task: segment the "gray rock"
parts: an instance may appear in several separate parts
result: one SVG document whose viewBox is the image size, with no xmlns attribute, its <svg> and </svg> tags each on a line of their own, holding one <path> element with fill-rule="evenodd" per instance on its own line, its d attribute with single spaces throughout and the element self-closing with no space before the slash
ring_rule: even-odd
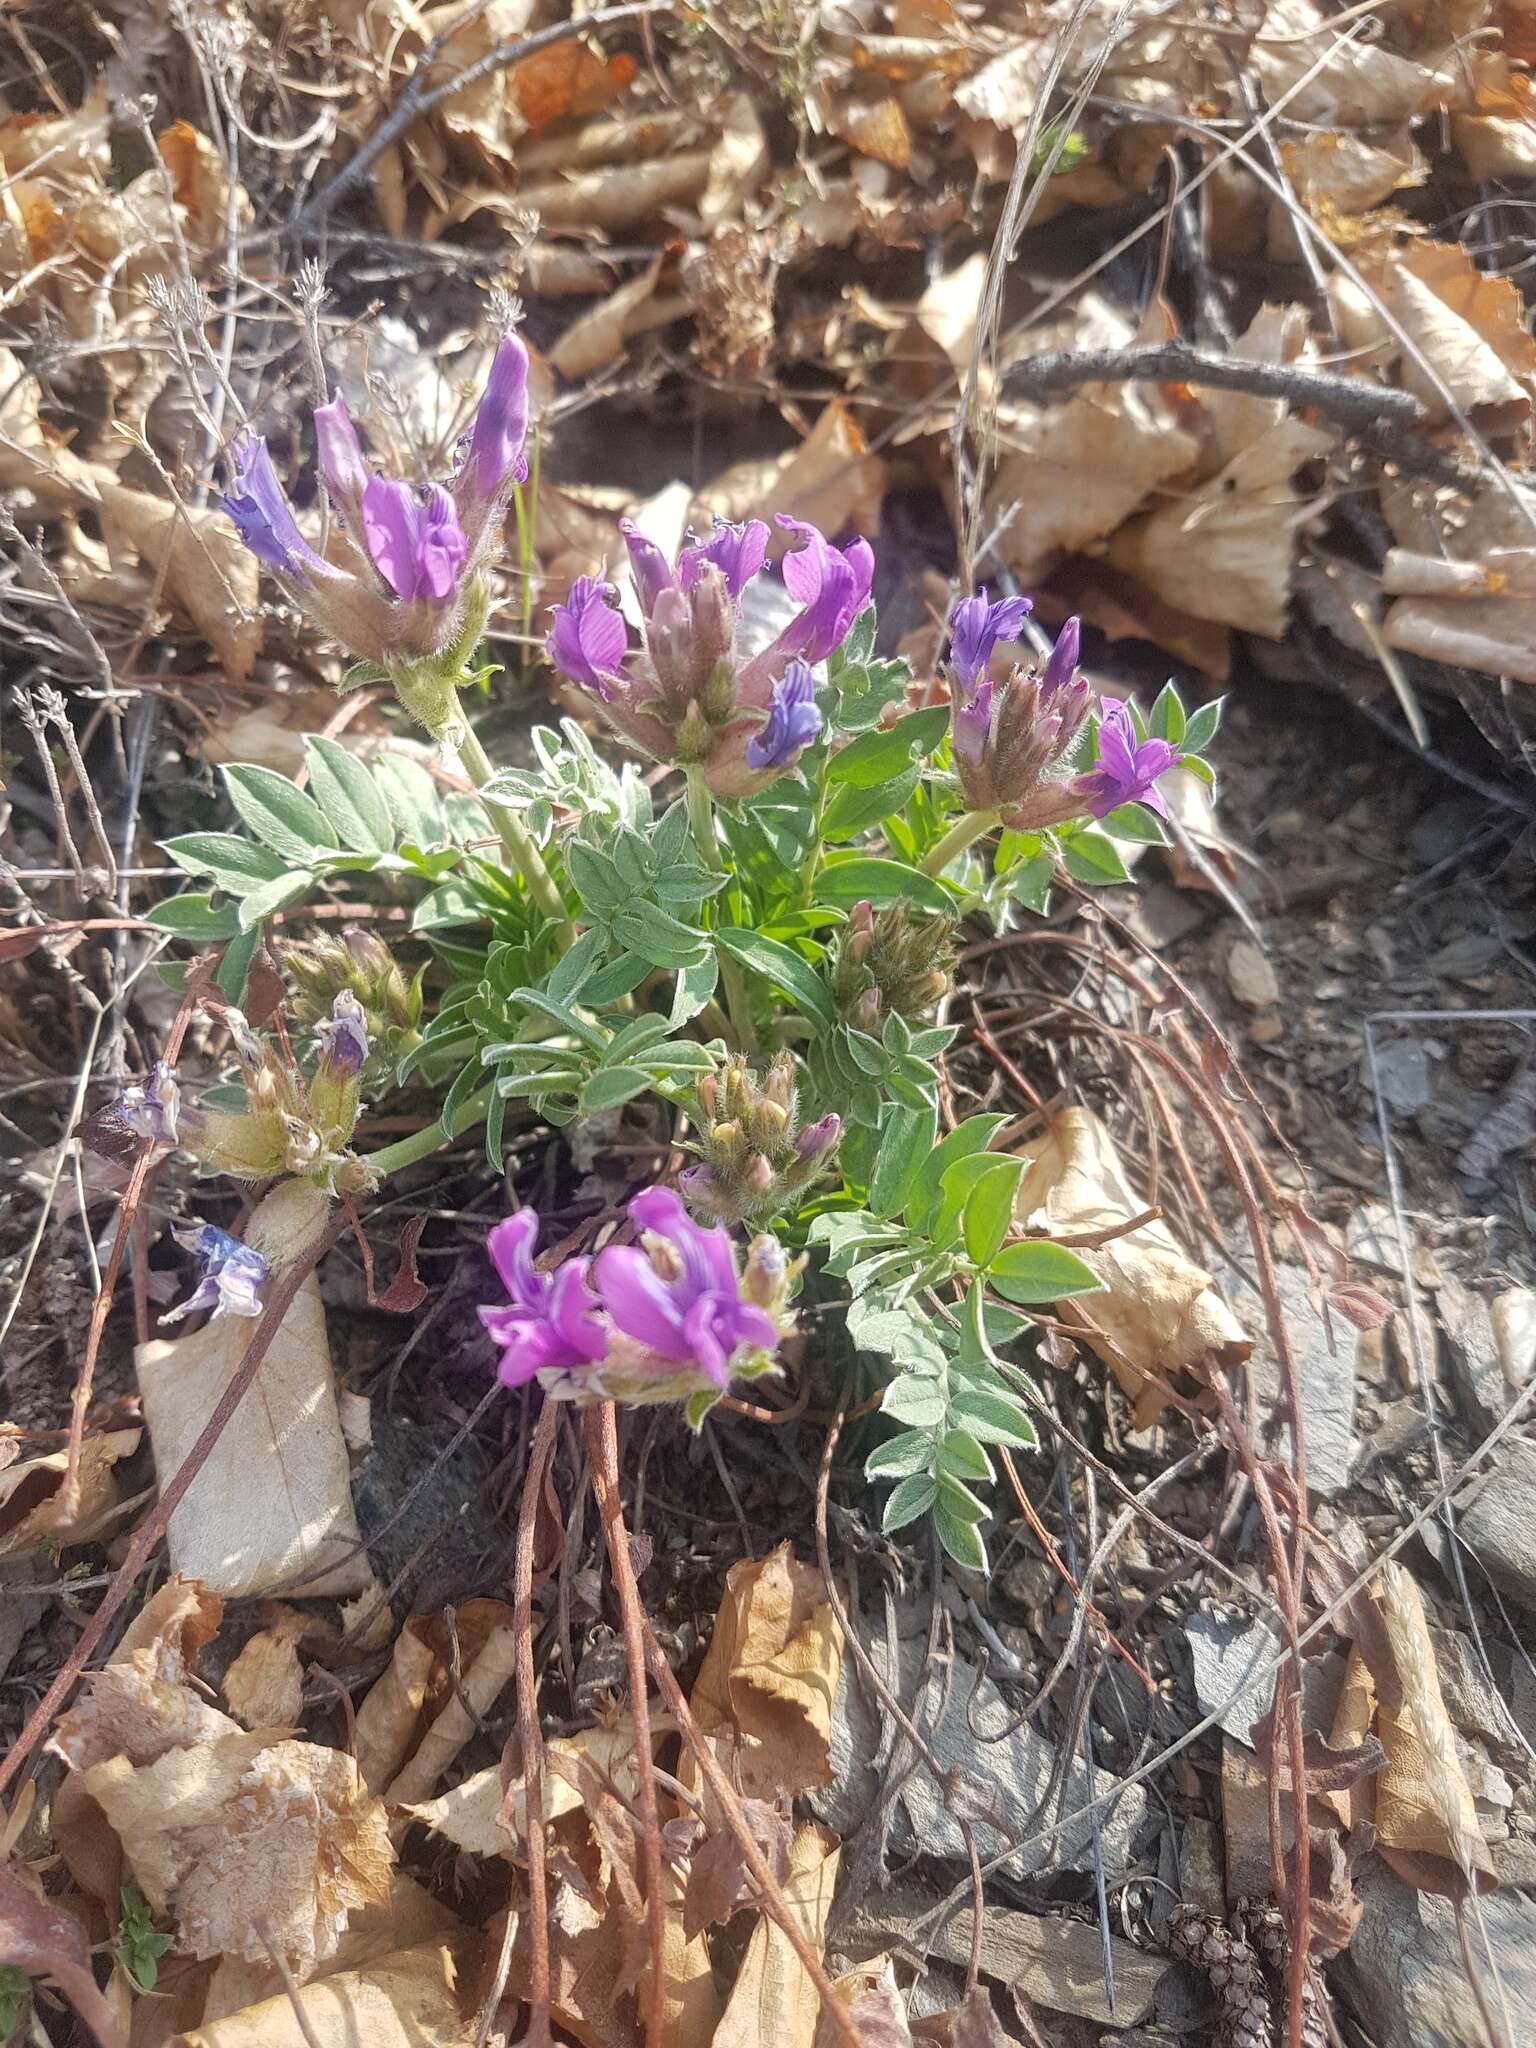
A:
<svg viewBox="0 0 1536 2048">
<path fill-rule="evenodd" d="M 1267 1712 L 1274 1690 L 1273 1660 L 1282 1645 L 1264 1620 L 1244 1624 L 1199 1612 L 1188 1620 L 1185 1631 L 1191 1654 L 1195 1688 L 1203 1716 L 1219 1711 L 1219 1727 L 1246 1744 L 1251 1726 Z"/>
<path fill-rule="evenodd" d="M 1383 1203 L 1368 1203 L 1352 1213 L 1345 1227 L 1345 1252 L 1351 1260 L 1400 1275 L 1407 1269 L 1407 1258 L 1390 1205 Z"/>
<path fill-rule="evenodd" d="M 1511 1724 L 1510 1711 L 1494 1684 L 1485 1675 L 1471 1636 L 1431 1626 L 1429 1631 L 1445 1703 L 1454 1728 L 1468 1736 L 1475 1735 L 1497 1745 L 1508 1746 L 1518 1741 Z M 1510 1657 L 1505 1649 L 1484 1640 L 1496 1674 L 1502 1664 L 1506 1673 Z"/>
<path fill-rule="evenodd" d="M 1230 989 L 1237 1001 L 1249 1008 L 1261 1010 L 1280 1002 L 1280 989 L 1275 970 L 1268 956 L 1252 940 L 1240 939 L 1234 943 L 1227 957 L 1226 969 Z"/>
<path fill-rule="evenodd" d="M 1430 1101 L 1434 1086 L 1430 1049 L 1425 1042 L 1407 1038 L 1394 1040 L 1379 1048 L 1376 1063 L 1383 1097 L 1390 1108 L 1402 1115 L 1414 1115 Z"/>
<path fill-rule="evenodd" d="M 1500 1350 L 1487 1304 L 1448 1273 L 1436 1286 L 1435 1295 L 1439 1320 L 1447 1341 L 1447 1351 L 1459 1406 L 1465 1418 L 1483 1431 L 1492 1426 L 1502 1414 L 1508 1398 Z"/>
<path fill-rule="evenodd" d="M 1339 1317 L 1333 1318 L 1333 1346 L 1323 1321 L 1307 1299 L 1308 1278 L 1303 1268 L 1283 1264 L 1276 1270 L 1279 1293 L 1299 1385 L 1306 1438 L 1308 1489 L 1327 1498 L 1345 1489 L 1354 1459 L 1356 1394 L 1353 1332 Z M 1280 1366 L 1267 1342 L 1260 1340 L 1249 1368 L 1258 1390 L 1261 1425 L 1272 1444 L 1286 1433 L 1278 1413 L 1283 1395 Z"/>
<path fill-rule="evenodd" d="M 1471 1499 L 1461 1518 L 1461 1534 L 1500 1589 L 1522 1606 L 1536 1609 L 1536 1444 L 1515 1438 L 1506 1444 L 1499 1465 Z"/>
<path fill-rule="evenodd" d="M 1017 1717 L 995 1685 L 962 1660 L 934 1667 L 928 1662 L 926 1635 L 899 1638 L 896 1658 L 881 1625 L 862 1627 L 873 1663 L 925 1734 L 945 1769 L 957 1768 L 967 1781 L 971 1810 L 989 1814 L 974 1825 L 983 1861 L 1002 1851 L 1008 1839 L 1038 1834 L 1057 1817 L 1043 1805 L 1057 1760 L 1056 1746 L 1026 1726 L 1012 1727 Z M 882 1777 L 880 1765 L 899 1731 L 872 1706 L 851 1658 L 845 1655 L 831 1729 L 832 1779 L 808 1795 L 814 1815 L 846 1838 L 870 1817 Z M 962 1861 L 966 1852 L 960 1829 L 926 1767 L 909 1768 L 898 1794 L 892 1848 Z M 1078 1757 L 1068 1771 L 1060 1831 L 1053 1840 L 1032 1842 L 1001 1867 L 1017 1877 L 1049 1869 L 1088 1870 L 1093 1860 L 1093 1821 L 1072 1816 L 1089 1802 L 1086 1768 Z M 1132 1842 L 1146 1815 L 1146 1797 L 1139 1785 L 1126 1791 L 1098 1816 L 1104 1863 L 1111 1883 L 1129 1867 Z M 1092 1795 L 1101 1799 L 1117 1787 L 1112 1773 L 1096 1768 Z"/>
<path fill-rule="evenodd" d="M 1485 2048 L 1485 2034 L 1465 1972 L 1453 1905 L 1446 1900 L 1414 1891 L 1383 1866 L 1373 1865 L 1360 1872 L 1356 1887 L 1365 1911 L 1349 1948 L 1332 1968 L 1334 1982 L 1372 2040 L 1415 2048 Z M 1536 2012 L 1536 1900 L 1522 1893 L 1497 1891 L 1478 1902 L 1511 2014 Z"/>
</svg>

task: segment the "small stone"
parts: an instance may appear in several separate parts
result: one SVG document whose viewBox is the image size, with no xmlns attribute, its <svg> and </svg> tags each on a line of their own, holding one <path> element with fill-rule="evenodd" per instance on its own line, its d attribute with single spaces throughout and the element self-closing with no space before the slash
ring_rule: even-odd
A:
<svg viewBox="0 0 1536 2048">
<path fill-rule="evenodd" d="M 1307 1449 L 1307 1478 L 1310 1491 L 1325 1496 L 1337 1494 L 1347 1484 L 1354 1455 L 1354 1427 L 1357 1390 L 1350 1330 L 1337 1315 L 1332 1320 L 1332 1345 L 1326 1325 L 1308 1298 L 1309 1278 L 1303 1268 L 1286 1264 L 1277 1268 L 1278 1289 L 1300 1394 Z M 1277 1418 L 1284 1394 L 1280 1365 L 1262 1335 L 1249 1368 L 1257 1389 L 1260 1412 L 1267 1435 L 1274 1441 L 1286 1441 L 1286 1425 Z"/>
<path fill-rule="evenodd" d="M 1461 1534 L 1500 1588 L 1523 1607 L 1536 1608 L 1536 1445 L 1519 1439 L 1506 1443 L 1501 1463 L 1470 1499 L 1461 1519 Z"/>
<path fill-rule="evenodd" d="M 1391 1109 L 1404 1116 L 1415 1115 L 1430 1102 L 1434 1085 L 1430 1051 L 1424 1042 L 1412 1039 L 1395 1039 L 1381 1047 L 1377 1053 L 1376 1068 L 1383 1097 Z M 1369 1085 L 1370 1067 L 1366 1062 L 1363 1077 Z"/>
<path fill-rule="evenodd" d="M 1203 1714 L 1219 1712 L 1219 1727 L 1249 1746 L 1251 1725 L 1269 1709 L 1274 1684 L 1273 1661 L 1281 1646 L 1265 1622 L 1237 1623 L 1209 1613 L 1196 1612 L 1186 1624 L 1196 1695 Z"/>
<path fill-rule="evenodd" d="M 1278 1042 L 1284 1035 L 1284 1021 L 1277 1011 L 1269 1010 L 1252 1019 L 1247 1030 L 1247 1037 L 1253 1045 L 1262 1048 Z"/>
<path fill-rule="evenodd" d="M 1513 1288 L 1499 1295 L 1490 1305 L 1489 1317 L 1505 1387 L 1511 1396 L 1525 1386 L 1536 1369 L 1536 1293 L 1524 1288 Z"/>
<path fill-rule="evenodd" d="M 1267 955 L 1250 940 L 1242 939 L 1235 943 L 1228 954 L 1226 968 L 1229 985 L 1235 998 L 1246 1007 L 1262 1010 L 1278 1003 L 1281 997 L 1278 979 Z"/>
<path fill-rule="evenodd" d="M 1436 1305 L 1447 1348 L 1458 1404 L 1464 1416 L 1481 1430 L 1492 1426 L 1503 1412 L 1507 1397 L 1503 1368 L 1490 1314 L 1482 1300 L 1449 1274 L 1442 1274 L 1436 1287 Z"/>
</svg>

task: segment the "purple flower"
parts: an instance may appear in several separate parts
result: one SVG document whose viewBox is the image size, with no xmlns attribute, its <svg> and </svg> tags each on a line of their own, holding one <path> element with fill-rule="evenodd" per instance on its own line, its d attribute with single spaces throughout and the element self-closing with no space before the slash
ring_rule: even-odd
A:
<svg viewBox="0 0 1536 2048">
<path fill-rule="evenodd" d="M 371 475 L 357 432 L 343 397 L 339 394 L 327 404 L 316 408 L 313 415 L 320 477 L 331 499 L 349 520 L 355 521 Z"/>
<path fill-rule="evenodd" d="M 1040 687 L 1042 699 L 1049 699 L 1070 683 L 1076 671 L 1080 649 L 1080 621 L 1075 615 L 1067 619 L 1057 637 L 1055 644 L 1040 673 Z"/>
<path fill-rule="evenodd" d="M 235 443 L 230 451 L 233 468 L 232 488 L 220 501 L 236 525 L 247 548 L 269 567 L 303 584 L 313 573 L 326 567 L 303 538 L 272 465 L 270 452 L 263 436 L 246 436 Z"/>
<path fill-rule="evenodd" d="M 457 481 L 460 492 L 486 502 L 497 500 L 510 484 L 525 481 L 529 470 L 524 453 L 528 421 L 528 355 L 522 343 L 510 333 L 499 342 L 484 392 L 469 430 L 464 460 Z"/>
<path fill-rule="evenodd" d="M 162 1145 L 173 1146 L 177 1143 L 180 1111 L 180 1090 L 171 1070 L 165 1062 L 158 1062 L 145 1083 L 130 1085 L 122 1090 L 116 1106 L 120 1122 L 140 1138 Z"/>
<path fill-rule="evenodd" d="M 1168 815 L 1165 801 L 1155 786 L 1157 778 L 1183 759 L 1166 740 L 1151 738 L 1138 742 L 1128 705 L 1118 700 L 1102 700 L 1098 730 L 1098 758 L 1093 768 L 1076 779 L 1075 789 L 1094 817 L 1102 819 L 1125 802 L 1140 801 L 1164 819 Z"/>
<path fill-rule="evenodd" d="M 408 602 L 423 598 L 439 604 L 454 596 L 468 548 L 452 498 L 441 485 L 427 485 L 424 494 L 405 482 L 375 476 L 369 479 L 360 506 L 367 553 L 396 597 Z"/>
<path fill-rule="evenodd" d="M 315 1036 L 320 1048 L 320 1059 L 335 1075 L 350 1076 L 359 1073 L 369 1057 L 369 1039 L 365 1012 L 359 999 L 349 991 L 341 991 L 334 999 L 331 1019 L 319 1021 L 315 1028 Z"/>
<path fill-rule="evenodd" d="M 198 1286 L 180 1307 L 166 1314 L 164 1321 L 173 1323 L 203 1309 L 211 1309 L 215 1317 L 225 1313 L 250 1318 L 262 1314 L 259 1291 L 268 1276 L 268 1261 L 251 1247 L 209 1223 L 198 1226 L 172 1227 L 177 1241 L 195 1253 L 201 1275 Z"/>
<path fill-rule="evenodd" d="M 774 684 L 771 702 L 765 723 L 747 744 L 744 758 L 753 770 L 783 769 L 791 766 L 802 750 L 819 736 L 824 720 L 815 703 L 815 680 L 811 669 L 804 660 L 796 658 L 790 662 L 782 678 Z"/>
<path fill-rule="evenodd" d="M 783 584 L 804 609 L 779 642 L 782 651 L 796 651 L 811 664 L 823 660 L 843 641 L 853 621 L 868 601 L 874 574 L 874 554 L 867 540 L 858 537 L 841 550 L 831 545 L 815 526 L 780 513 L 776 523 L 801 536 L 802 546 L 785 556 L 782 566 Z"/>
<path fill-rule="evenodd" d="M 951 620 L 951 664 L 958 682 L 968 691 L 984 676 L 998 641 L 1016 639 L 1033 604 L 1030 599 L 1020 596 L 990 602 L 984 586 L 956 607 Z"/>
<path fill-rule="evenodd" d="M 598 1254 L 594 1274 L 602 1302 L 616 1329 L 665 1362 L 697 1369 L 708 1383 L 722 1390 L 728 1383 L 739 1350 L 772 1350 L 781 1332 L 766 1309 L 743 1299 L 731 1241 L 723 1227 L 705 1228 L 693 1222 L 675 1191 L 656 1186 L 633 1198 L 628 1215 L 655 1243 L 647 1250 L 612 1245 Z"/>
<path fill-rule="evenodd" d="M 547 653 L 555 666 L 568 678 L 592 690 L 605 701 L 613 699 L 625 654 L 627 639 L 623 618 L 610 606 L 611 589 L 590 577 L 575 578 L 565 602 L 552 608 L 552 626 L 546 642 Z"/>
<path fill-rule="evenodd" d="M 837 1113 L 829 1113 L 814 1123 L 801 1128 L 796 1143 L 796 1149 L 800 1159 L 807 1162 L 822 1158 L 840 1142 L 843 1121 Z"/>
<path fill-rule="evenodd" d="M 662 549 L 645 535 L 633 521 L 625 519 L 618 522 L 628 550 L 642 613 L 649 618 L 662 592 L 675 586 L 673 571 Z"/>
<path fill-rule="evenodd" d="M 985 757 L 991 733 L 994 686 L 990 677 L 984 675 L 967 694 L 958 695 L 952 700 L 951 731 L 953 750 L 958 761 L 973 769 L 979 769 Z"/>
<path fill-rule="evenodd" d="M 739 601 L 746 584 L 762 569 L 770 535 L 765 523 L 756 519 L 738 523 L 723 521 L 716 518 L 710 539 L 703 543 L 695 542 L 681 551 L 677 563 L 677 582 L 686 590 L 692 588 L 707 564 L 712 564 L 720 571 L 731 599 Z"/>
<path fill-rule="evenodd" d="M 551 1273 L 539 1273 L 533 1267 L 533 1252 L 540 1230 L 539 1216 L 530 1208 L 523 1208 L 492 1229 L 486 1246 L 510 1298 L 510 1306 L 481 1307 L 480 1320 L 503 1353 L 497 1375 L 503 1384 L 513 1388 L 543 1373 L 567 1374 L 591 1366 L 605 1355 L 608 1336 L 596 1312 L 599 1304 L 587 1281 L 588 1259 L 568 1259 Z"/>
</svg>

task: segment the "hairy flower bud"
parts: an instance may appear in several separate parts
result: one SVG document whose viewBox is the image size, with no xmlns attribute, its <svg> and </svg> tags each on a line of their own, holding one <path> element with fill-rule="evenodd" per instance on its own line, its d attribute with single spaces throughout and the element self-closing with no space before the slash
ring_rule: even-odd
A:
<svg viewBox="0 0 1536 2048">
<path fill-rule="evenodd" d="M 742 1057 L 733 1058 L 699 1087 L 699 1151 L 705 1163 L 686 1172 L 679 1182 L 686 1200 L 695 1211 L 712 1221 L 731 1223 L 767 1219 L 784 1210 L 824 1170 L 841 1135 L 841 1121 L 834 1113 L 804 1127 L 799 1120 L 799 1074 L 792 1054 L 781 1052 L 761 1075 Z"/>
<path fill-rule="evenodd" d="M 336 1001 L 345 994 L 359 1005 L 361 1030 L 367 1049 L 360 1082 L 365 1095 L 388 1077 L 401 1057 L 417 1043 L 422 1007 L 421 974 L 410 983 L 384 943 L 374 933 L 352 926 L 338 936 L 326 935 L 285 946 L 279 956 L 294 991 L 288 1010 L 299 1028 L 322 1038 L 330 1032 Z"/>
<path fill-rule="evenodd" d="M 850 914 L 831 976 L 832 995 L 842 1014 L 860 1030 L 877 1034 L 886 1016 L 893 1013 L 910 1022 L 925 1016 L 945 997 L 951 985 L 953 921 L 946 917 L 912 912 L 906 903 L 894 904 L 876 914 L 869 903 L 859 903 Z"/>
</svg>

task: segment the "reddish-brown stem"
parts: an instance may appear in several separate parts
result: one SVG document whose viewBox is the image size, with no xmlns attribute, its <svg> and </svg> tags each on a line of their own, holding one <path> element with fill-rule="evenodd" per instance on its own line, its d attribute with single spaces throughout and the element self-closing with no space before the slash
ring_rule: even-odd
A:
<svg viewBox="0 0 1536 2048">
<path fill-rule="evenodd" d="M 515 1678 L 518 1731 L 525 1799 L 530 1941 L 528 2042 L 539 2048 L 549 2040 L 550 1970 L 548 1900 L 543 1804 L 543 1749 L 538 1710 L 532 1631 L 532 1580 L 537 1510 L 555 1440 L 558 1410 L 552 1401 L 545 1401 L 532 1436 L 519 1506 L 514 1553 L 513 1627 L 516 1650 Z"/>
<path fill-rule="evenodd" d="M 759 1889 L 766 1909 L 785 1935 L 818 1994 L 824 2012 L 839 2038 L 850 2048 L 864 2048 L 861 2035 L 836 1992 L 822 1962 L 800 1928 L 754 1836 L 740 1800 L 721 1767 L 695 1718 L 654 1634 L 642 1616 L 645 1644 L 653 1675 L 685 1739 L 740 1848 L 743 1860 Z"/>
<path fill-rule="evenodd" d="M 245 1354 L 193 1446 L 133 1538 L 127 1554 L 63 1664 L 0 1765 L 0 1793 L 17 1776 L 39 1743 L 46 1737 L 54 1717 L 126 1600 L 163 1534 L 173 1514 L 213 1450 L 230 1419 L 251 1388 L 261 1364 L 302 1284 L 346 1224 L 339 1216 L 328 1223 L 315 1243 L 294 1263 L 281 1269 L 275 1278 Z"/>
<path fill-rule="evenodd" d="M 594 1486 L 619 1605 L 629 1671 L 630 1707 L 636 1759 L 637 1799 L 644 1860 L 650 1963 L 645 2012 L 646 2048 L 664 2048 L 666 1992 L 665 1913 L 661 1832 L 654 1772 L 646 1670 L 644 1611 L 634 1573 L 620 1496 L 617 1418 L 613 1402 L 605 1402 L 585 1413 L 585 1428 Z"/>
</svg>

